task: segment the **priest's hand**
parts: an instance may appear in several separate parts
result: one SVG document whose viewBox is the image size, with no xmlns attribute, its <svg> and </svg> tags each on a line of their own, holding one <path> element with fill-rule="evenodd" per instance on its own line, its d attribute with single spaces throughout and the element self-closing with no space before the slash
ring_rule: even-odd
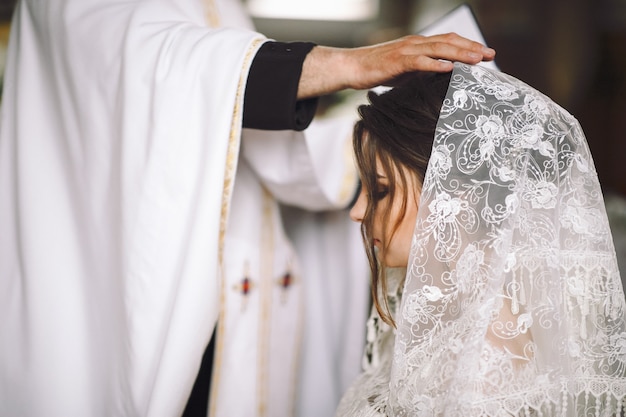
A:
<svg viewBox="0 0 626 417">
<path fill-rule="evenodd" d="M 355 48 L 339 48 L 316 46 L 307 56 L 304 62 L 298 90 L 298 99 L 314 97 L 350 88 L 355 89 L 366 89 L 381 85 L 392 85 L 394 80 L 405 74 L 416 71 L 449 72 L 453 67 L 452 60 L 472 64 L 492 60 L 495 56 L 495 51 L 480 44 L 453 33 L 425 37 L 417 35 L 407 36 L 391 41 L 370 46 Z"/>
</svg>

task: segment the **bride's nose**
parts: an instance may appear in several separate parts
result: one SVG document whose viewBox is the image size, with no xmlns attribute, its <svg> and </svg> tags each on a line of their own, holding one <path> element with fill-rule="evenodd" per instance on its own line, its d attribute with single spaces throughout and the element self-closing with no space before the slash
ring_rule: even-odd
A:
<svg viewBox="0 0 626 417">
<path fill-rule="evenodd" d="M 352 207 L 350 211 L 350 217 L 353 221 L 358 222 L 362 222 L 366 207 L 367 203 L 367 197 L 365 191 L 361 188 L 359 195 L 356 201 Z"/>
</svg>

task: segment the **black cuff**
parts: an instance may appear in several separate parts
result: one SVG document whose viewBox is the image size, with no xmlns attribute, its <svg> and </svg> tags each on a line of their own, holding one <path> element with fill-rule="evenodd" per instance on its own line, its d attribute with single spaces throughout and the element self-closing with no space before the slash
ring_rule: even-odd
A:
<svg viewBox="0 0 626 417">
<path fill-rule="evenodd" d="M 290 43 L 274 42 L 267 42 L 260 47 L 254 58 L 249 71 L 244 97 L 243 118 L 243 127 L 266 130 L 304 130 L 311 122 L 316 112 L 318 98 L 297 101 L 297 92 L 304 59 L 316 44 L 307 42 L 294 42 Z"/>
</svg>

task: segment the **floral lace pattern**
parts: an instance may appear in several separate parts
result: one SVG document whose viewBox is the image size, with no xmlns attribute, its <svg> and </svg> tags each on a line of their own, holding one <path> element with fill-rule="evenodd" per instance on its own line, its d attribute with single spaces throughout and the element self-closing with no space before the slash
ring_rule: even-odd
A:
<svg viewBox="0 0 626 417">
<path fill-rule="evenodd" d="M 375 307 L 373 305 L 367 325 L 365 353 L 363 357 L 363 372 L 356 380 L 344 396 L 337 410 L 337 416 L 383 417 L 389 414 L 389 384 L 395 330 L 381 319 Z M 406 271 L 404 268 L 387 269 L 387 280 L 386 297 L 390 313 L 396 319 L 401 297 L 401 293 Z"/>
<path fill-rule="evenodd" d="M 423 186 L 396 332 L 385 414 L 396 416 L 615 416 L 623 412 L 626 393 L 626 343 L 625 300 L 602 195 L 585 137 L 576 119 L 541 93 L 510 76 L 481 67 L 456 64 L 436 129 L 432 154 Z M 354 398 L 359 398 L 359 388 L 349 394 Z M 355 412 L 344 415 L 369 415 Z"/>
</svg>

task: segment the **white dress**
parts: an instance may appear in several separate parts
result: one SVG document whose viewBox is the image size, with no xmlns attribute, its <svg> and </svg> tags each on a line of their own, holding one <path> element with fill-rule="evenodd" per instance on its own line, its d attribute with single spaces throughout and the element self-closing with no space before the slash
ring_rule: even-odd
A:
<svg viewBox="0 0 626 417">
<path fill-rule="evenodd" d="M 373 306 L 367 322 L 367 339 L 365 351 L 362 361 L 363 372 L 353 381 L 351 386 L 345 393 L 336 412 L 336 416 L 383 417 L 388 415 L 387 408 L 389 397 L 389 383 L 393 353 L 393 348 L 395 337 L 395 329 L 383 321 L 378 314 L 377 309 Z M 395 318 L 401 301 L 401 293 L 406 270 L 402 268 L 387 269 L 387 284 L 386 297 L 391 315 Z"/>
</svg>

